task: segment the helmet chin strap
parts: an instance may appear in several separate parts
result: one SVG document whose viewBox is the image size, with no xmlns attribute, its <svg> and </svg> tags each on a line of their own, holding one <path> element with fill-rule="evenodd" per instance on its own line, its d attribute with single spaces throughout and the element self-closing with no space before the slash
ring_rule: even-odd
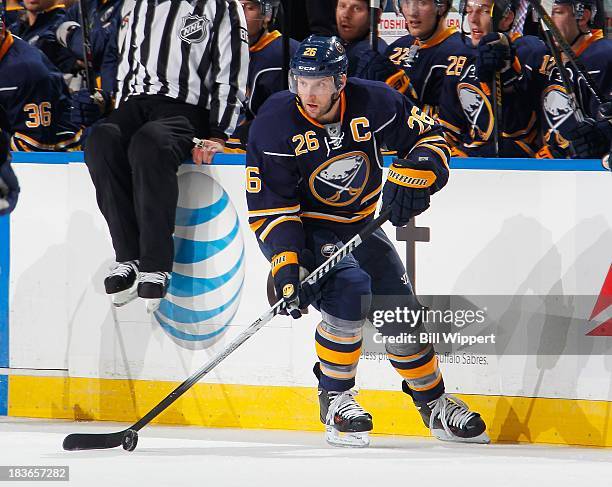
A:
<svg viewBox="0 0 612 487">
<path fill-rule="evenodd" d="M 262 27 L 257 35 L 256 39 L 255 39 L 251 42 L 250 40 L 249 42 L 249 46 L 253 46 L 253 45 L 257 44 L 262 37 L 266 31 L 266 27 Z"/>
<path fill-rule="evenodd" d="M 438 29 L 440 24 L 440 20 L 444 17 L 438 13 L 436 13 L 436 22 L 434 27 L 430 33 L 425 37 L 423 37 L 419 38 L 419 41 L 423 42 L 427 42 L 428 40 L 434 36 Z"/>
<path fill-rule="evenodd" d="M 577 20 L 577 24 L 578 30 L 579 32 L 571 42 L 569 42 L 570 46 L 573 46 L 580 38 L 581 37 L 590 34 L 590 30 L 588 30 L 585 32 L 581 31 Z"/>
<path fill-rule="evenodd" d="M 341 90 L 337 91 L 332 95 L 328 109 L 322 114 L 324 116 L 328 114 L 335 106 L 338 101 L 339 101 L 340 97 Z"/>
</svg>

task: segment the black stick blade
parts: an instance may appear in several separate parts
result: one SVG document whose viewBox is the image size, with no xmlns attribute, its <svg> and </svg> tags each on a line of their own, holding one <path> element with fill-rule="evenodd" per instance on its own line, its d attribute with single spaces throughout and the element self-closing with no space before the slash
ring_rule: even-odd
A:
<svg viewBox="0 0 612 487">
<path fill-rule="evenodd" d="M 108 449 L 118 447 L 122 445 L 125 431 L 120 431 L 122 432 L 103 434 L 80 434 L 82 433 L 71 434 L 66 437 L 63 442 L 63 449 L 70 451 L 84 450 L 103 449 Z"/>
</svg>

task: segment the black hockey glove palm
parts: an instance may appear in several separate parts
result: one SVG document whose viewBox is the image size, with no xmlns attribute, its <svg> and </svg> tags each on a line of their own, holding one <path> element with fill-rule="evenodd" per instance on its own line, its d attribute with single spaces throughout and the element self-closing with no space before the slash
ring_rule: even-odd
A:
<svg viewBox="0 0 612 487">
<path fill-rule="evenodd" d="M 497 71 L 503 73 L 510 69 L 514 55 L 514 48 L 510 43 L 506 35 L 499 33 L 489 33 L 480 40 L 477 50 L 478 52 L 476 62 L 476 74 L 479 79 L 484 82 L 489 82 Z"/>
<path fill-rule="evenodd" d="M 610 150 L 610 146 L 612 142 L 612 124 L 607 120 L 602 120 L 596 121 L 591 118 L 586 118 L 583 122 L 579 123 L 568 132 L 565 137 L 570 143 L 574 151 L 573 158 L 601 158 Z"/>
<path fill-rule="evenodd" d="M 425 157 L 419 157 L 419 161 L 410 159 L 396 159 L 389 169 L 387 180 L 383 189 L 383 208 L 391 207 L 391 214 L 390 221 L 395 226 L 405 226 L 412 218 L 428 209 L 430 205 L 430 196 L 446 184 L 447 174 L 438 176 L 436 164 Z"/>
<path fill-rule="evenodd" d="M 274 256 L 271 263 L 275 289 L 277 298 L 282 297 L 287 304 L 286 310 L 295 320 L 302 316 L 300 309 L 305 309 L 315 299 L 309 286 L 301 286 L 300 282 L 309 274 L 309 270 L 310 264 L 314 259 L 309 251 L 303 251 L 301 254 L 303 266 L 300 263 L 297 252 L 291 251 L 285 251 Z"/>
</svg>

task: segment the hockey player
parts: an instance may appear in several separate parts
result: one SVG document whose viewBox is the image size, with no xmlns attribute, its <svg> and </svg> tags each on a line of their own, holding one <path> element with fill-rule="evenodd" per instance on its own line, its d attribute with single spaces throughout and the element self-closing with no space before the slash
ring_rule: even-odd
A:
<svg viewBox="0 0 612 487">
<path fill-rule="evenodd" d="M 369 2 L 365 0 L 341 0 L 337 3 L 336 12 L 336 20 L 338 33 L 343 42 L 349 63 L 348 76 L 384 82 L 401 93 L 413 91 L 410 82 L 405 73 L 386 58 L 385 53 L 388 47 L 383 39 L 377 38 L 376 51 L 373 50 L 370 41 L 370 13 Z M 387 2 L 382 0 L 379 7 L 376 22 L 378 22 Z"/>
<path fill-rule="evenodd" d="M 89 20 L 91 27 L 90 31 L 92 54 L 92 61 L 95 69 L 101 66 L 106 45 L 113 34 L 112 29 L 112 23 L 120 17 L 122 0 L 91 0 L 86 3 L 81 3 L 84 7 L 88 7 L 85 18 Z M 82 60 L 83 52 L 83 44 L 82 29 L 80 23 L 79 3 L 75 3 L 67 9 L 62 23 L 58 25 L 56 32 L 57 40 L 71 51 L 75 57 Z"/>
<path fill-rule="evenodd" d="M 554 0 L 551 17 L 564 38 L 571 46 L 577 58 L 580 70 L 576 70 L 570 63 L 566 62 L 565 68 L 572 83 L 579 104 L 587 120 L 579 123 L 575 117 L 574 112 L 562 83 L 561 76 L 552 56 L 547 57 L 541 68 L 543 83 L 541 103 L 544 146 L 538 151 L 538 157 L 545 158 L 557 157 L 600 158 L 607 154 L 610 148 L 612 110 L 609 104 L 600 105 L 586 83 L 582 72 L 587 71 L 605 97 L 612 96 L 612 40 L 604 38 L 602 31 L 598 29 L 593 29 L 593 20 L 597 10 L 595 0 Z"/>
<path fill-rule="evenodd" d="M 447 183 L 450 153 L 439 126 L 406 98 L 382 83 L 347 77 L 348 61 L 342 44 L 337 37 L 309 36 L 299 47 L 290 67 L 290 90 L 275 94 L 262 107 L 251 128 L 246 159 L 247 198 L 250 225 L 266 258 L 270 259 L 277 296 L 283 296 L 294 319 L 301 316 L 301 309 L 311 303 L 321 311 L 322 319 L 315 333 L 316 350 L 320 361 L 314 368 L 319 381 L 320 420 L 326 425 L 326 441 L 335 445 L 367 446 L 373 418 L 355 401 L 353 388 L 361 348 L 363 324 L 370 311 L 371 299 L 391 296 L 392 306 L 415 306 L 417 302 L 401 261 L 394 247 L 381 229 L 335 267 L 330 276 L 318 288 L 300 287 L 301 267 L 311 270 L 321 263 L 373 217 L 382 190 L 384 207 L 391 207 L 391 223 L 400 227 L 429 207 L 430 196 Z M 436 437 L 449 441 L 488 442 L 483 420 L 459 400 L 447 394 L 431 343 L 401 344 L 386 343 L 390 361 L 403 379 L 403 390 L 411 396 L 425 423 Z M 384 144 L 398 153 L 383 190 L 380 147 Z M 408 324 L 392 323 L 399 329 L 410 332 Z"/>
<path fill-rule="evenodd" d="M 89 126 L 113 107 L 111 98 L 116 88 L 117 51 L 116 40 L 121 19 L 120 14 L 123 0 L 91 0 L 87 2 L 76 3 L 67 9 L 63 21 L 56 29 L 56 37 L 59 43 L 68 49 L 76 59 L 83 63 L 83 31 L 80 25 L 80 5 L 87 9 L 84 15 L 90 25 L 90 44 L 92 55 L 91 63 L 96 79 L 96 87 L 98 91 L 98 95 L 95 101 L 89 99 L 89 93 L 86 89 L 75 95 L 75 111 L 81 119 L 79 123 Z M 81 89 L 81 82 L 82 72 L 81 77 L 73 82 L 75 92 Z"/>
<path fill-rule="evenodd" d="M 237 0 L 150 2 L 125 0 L 121 11 L 122 23 L 117 44 L 120 48 L 118 75 L 117 107 L 104 121 L 94 126 L 85 148 L 85 160 L 95 187 L 98 205 L 109 226 L 117 263 L 105 281 L 105 289 L 118 307 L 138 296 L 145 299 L 147 311 L 154 312 L 167 291 L 174 258 L 173 235 L 178 196 L 177 173 L 179 166 L 191 154 L 196 163 L 210 163 L 215 153 L 223 150 L 224 142 L 234 130 L 245 91 L 248 65 L 248 41 L 243 9 Z M 200 147 L 193 148 L 193 137 L 204 139 Z M 166 34 L 172 32 L 171 43 Z"/>
<path fill-rule="evenodd" d="M 446 27 L 446 18 L 451 6 L 451 0 L 394 0 L 405 19 L 409 34 L 399 39 L 389 46 L 386 55 L 394 64 L 403 69 L 409 79 L 412 88 L 405 93 L 428 114 L 436 114 L 439 106 L 442 102 L 441 95 L 443 86 L 447 79 L 458 76 L 467 60 L 473 54 L 471 49 L 465 45 L 459 32 L 453 27 Z M 452 99 L 445 99 L 444 104 L 457 103 L 456 96 Z"/>
<path fill-rule="evenodd" d="M 453 144 L 453 154 L 457 156 L 488 157 L 496 156 L 511 157 L 534 157 L 536 148 L 538 99 L 539 90 L 532 73 L 538 70 L 547 48 L 538 38 L 510 32 L 515 19 L 517 1 L 467 0 L 460 4 L 462 18 L 466 16 L 470 31 L 470 41 L 476 53 L 463 67 L 460 74 L 444 87 L 443 98 L 457 94 L 460 104 L 444 104 L 439 113 L 440 122 L 448 128 Z M 497 127 L 499 145 L 496 153 L 494 117 L 496 100 L 493 91 L 494 79 L 498 72 L 500 76 L 501 90 L 501 106 L 496 109 L 499 116 Z"/>
<path fill-rule="evenodd" d="M 0 216 L 8 214 L 13 211 L 17 203 L 18 197 L 20 190 L 19 184 L 16 176 L 11 166 L 11 159 L 9 149 L 10 130 L 7 115 L 0 104 Z"/>
<path fill-rule="evenodd" d="M 58 0 L 23 0 L 27 15 L 8 27 L 11 32 L 42 51 L 57 68 L 63 73 L 69 73 L 75 68 L 76 58 L 64 47 L 59 44 L 55 35 L 56 28 L 62 21 L 66 13 L 63 3 Z"/>
<path fill-rule="evenodd" d="M 70 101 L 68 92 L 62 76 L 42 53 L 24 41 L 14 36 L 6 30 L 0 5 L 0 104 L 6 112 L 12 135 L 10 145 L 12 151 L 46 151 L 79 150 L 81 133 L 70 121 Z"/>
<path fill-rule="evenodd" d="M 241 0 L 247 23 L 250 56 L 247 86 L 247 100 L 243 117 L 235 132 L 227 142 L 226 147 L 231 150 L 243 152 L 246 146 L 250 124 L 255 117 L 259 108 L 268 97 L 277 92 L 285 89 L 285 81 L 283 77 L 283 63 L 284 59 L 282 34 L 277 30 L 269 31 L 269 27 L 274 22 L 279 6 L 279 0 Z M 289 39 L 289 57 L 293 55 L 298 45 L 297 41 Z"/>
<path fill-rule="evenodd" d="M 369 1 L 365 0 L 338 0 L 335 12 L 338 35 L 341 39 L 345 48 L 349 63 L 348 75 L 351 76 L 363 77 L 363 69 L 364 65 L 363 61 L 368 59 L 371 48 L 370 41 L 370 14 Z M 379 38 L 377 41 L 377 52 L 383 55 L 388 47 L 386 43 L 383 39 Z M 386 0 L 381 3 L 377 13 L 377 23 L 386 4 Z"/>
</svg>

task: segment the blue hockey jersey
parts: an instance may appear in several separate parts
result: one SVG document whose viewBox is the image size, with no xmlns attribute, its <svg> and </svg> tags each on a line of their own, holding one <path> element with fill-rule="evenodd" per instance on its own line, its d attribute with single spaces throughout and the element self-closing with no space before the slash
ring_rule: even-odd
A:
<svg viewBox="0 0 612 487">
<path fill-rule="evenodd" d="M 14 6 L 6 7 L 5 14 L 5 24 L 8 26 L 14 23 L 19 21 L 23 17 L 25 16 L 26 10 L 22 5 L 17 5 L 19 6 Z"/>
<path fill-rule="evenodd" d="M 503 88 L 499 127 L 501 131 L 499 154 L 504 157 L 534 157 L 536 148 L 538 99 L 538 88 L 533 76 L 534 71 L 538 69 L 546 52 L 546 46 L 537 37 L 514 34 L 508 38 L 516 53 L 511 66 L 501 76 Z M 447 100 L 457 99 L 460 103 L 445 103 L 440 106 L 439 121 L 449 130 L 448 134 L 453 140 L 453 152 L 455 156 L 486 157 L 495 156 L 494 139 L 494 97 L 492 93 L 492 80 L 479 79 L 476 73 L 476 50 L 473 55 L 463 66 L 459 76 L 452 78 L 443 86 L 442 99 Z"/>
<path fill-rule="evenodd" d="M 387 57 L 395 64 L 404 70 L 414 91 L 412 97 L 414 102 L 429 113 L 434 114 L 441 103 L 452 103 L 456 101 L 441 99 L 442 89 L 448 77 L 457 76 L 469 57 L 473 55 L 473 51 L 464 43 L 461 35 L 453 26 L 440 31 L 425 43 L 410 35 L 402 37 L 389 46 L 386 53 Z M 409 95 L 410 91 L 405 94 Z"/>
<path fill-rule="evenodd" d="M 115 20 L 120 17 L 122 0 L 91 0 L 86 4 L 88 7 L 86 17 L 89 23 L 94 68 L 99 68 L 102 63 L 105 47 L 113 31 L 112 25 Z M 68 39 L 68 46 L 77 58 L 82 59 L 83 55 L 82 36 L 82 28 L 77 28 Z M 66 10 L 65 21 L 69 21 L 80 23 L 79 6 L 77 2 Z"/>
<path fill-rule="evenodd" d="M 383 145 L 397 151 L 399 158 L 410 154 L 411 158 L 426 157 L 436 162 L 443 171 L 448 171 L 450 152 L 442 134 L 443 129 L 404 96 L 380 82 L 350 78 L 340 96 L 341 116 L 339 123 L 323 125 L 307 116 L 293 93 L 285 91 L 273 95 L 262 107 L 252 125 L 248 143 L 246 163 L 247 197 L 250 224 L 258 239 L 273 254 L 288 250 L 299 251 L 304 248 L 304 234 L 301 221 L 315 222 L 320 225 L 347 225 L 368 222 L 374 214 L 382 188 L 382 172 L 383 162 L 380 149 Z"/>
<path fill-rule="evenodd" d="M 577 122 L 559 71 L 552 55 L 546 55 L 538 72 L 542 86 L 540 102 L 543 146 L 538 153 L 538 157 L 546 158 L 551 157 L 567 157 L 571 155 L 569 145 L 564 135 L 575 126 Z M 590 76 L 603 94 L 609 98 L 612 94 L 612 40 L 604 38 L 601 30 L 594 30 L 592 35 L 586 38 L 575 51 L 578 61 L 588 72 Z M 568 62 L 565 68 L 576 95 L 579 106 L 583 108 L 586 116 L 596 119 L 599 106 L 596 98 L 588 87 L 583 76 Z"/>
<path fill-rule="evenodd" d="M 0 104 L 6 110 L 12 132 L 11 149 L 18 151 L 39 151 L 78 150 L 79 146 L 80 132 L 75 125 L 70 122 L 70 98 L 62 76 L 42 53 L 24 41 L 8 33 L 0 45 Z"/>
<path fill-rule="evenodd" d="M 227 147 L 231 150 L 243 152 L 246 146 L 250 124 L 263 104 L 271 95 L 284 89 L 284 83 L 282 70 L 283 62 L 283 40 L 279 31 L 264 32 L 256 43 L 249 47 L 249 65 L 247 83 L 245 110 L 235 132 L 227 142 Z M 293 56 L 299 44 L 296 40 L 289 39 L 289 58 Z"/>
<path fill-rule="evenodd" d="M 9 26 L 9 30 L 14 34 L 40 50 L 45 54 L 48 58 L 61 72 L 68 73 L 75 69 L 76 59 L 69 50 L 59 44 L 56 38 L 56 29 L 64 20 L 66 13 L 63 4 L 58 4 L 47 10 L 37 13 L 34 23 L 31 26 L 27 17 L 21 19 Z"/>
</svg>

